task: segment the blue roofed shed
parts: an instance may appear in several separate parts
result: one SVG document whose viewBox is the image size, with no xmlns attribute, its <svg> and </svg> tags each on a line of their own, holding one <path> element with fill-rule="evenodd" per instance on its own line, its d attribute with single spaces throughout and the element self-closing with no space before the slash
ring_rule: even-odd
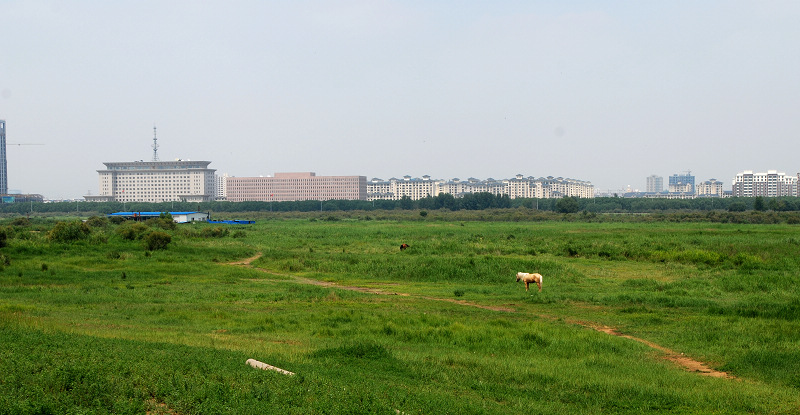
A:
<svg viewBox="0 0 800 415">
<path fill-rule="evenodd" d="M 204 222 L 209 221 L 209 213 L 199 212 L 166 212 L 172 216 L 174 222 L 179 223 Z M 163 212 L 117 212 L 106 215 L 109 217 L 122 217 L 131 220 L 144 220 L 152 218 L 158 218 Z"/>
</svg>

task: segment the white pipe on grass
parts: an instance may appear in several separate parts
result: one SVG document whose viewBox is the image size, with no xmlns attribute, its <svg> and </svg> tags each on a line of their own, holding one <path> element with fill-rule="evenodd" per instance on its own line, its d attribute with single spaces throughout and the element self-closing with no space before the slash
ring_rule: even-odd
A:
<svg viewBox="0 0 800 415">
<path fill-rule="evenodd" d="M 258 361 L 254 359 L 248 359 L 245 363 L 255 368 L 265 370 L 271 370 L 276 371 L 285 375 L 294 375 L 294 373 L 262 362 Z"/>
</svg>

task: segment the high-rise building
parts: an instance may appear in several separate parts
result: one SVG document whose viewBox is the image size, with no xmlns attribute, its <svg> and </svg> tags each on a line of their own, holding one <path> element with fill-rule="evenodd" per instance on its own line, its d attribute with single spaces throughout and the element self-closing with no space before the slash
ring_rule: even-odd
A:
<svg viewBox="0 0 800 415">
<path fill-rule="evenodd" d="M 700 196 L 715 196 L 720 197 L 724 195 L 723 187 L 723 183 L 713 178 L 709 180 L 696 185 L 696 194 Z"/>
<path fill-rule="evenodd" d="M 0 194 L 8 194 L 7 160 L 6 151 L 6 125 L 5 120 L 0 120 Z"/>
<path fill-rule="evenodd" d="M 793 176 L 787 176 L 785 173 L 774 170 L 770 170 L 765 173 L 755 173 L 751 170 L 738 173 L 732 183 L 732 195 L 735 197 L 755 197 L 760 196 L 767 197 L 798 196 L 798 192 L 797 188 L 798 178 Z"/>
<path fill-rule="evenodd" d="M 680 174 L 674 174 L 669 177 L 669 185 L 668 189 L 670 193 L 695 193 L 695 177 L 688 171 Z"/>
<path fill-rule="evenodd" d="M 646 178 L 646 192 L 651 193 L 661 193 L 663 190 L 663 177 L 656 175 L 652 175 Z"/>
<path fill-rule="evenodd" d="M 226 173 L 222 175 L 215 175 L 215 193 L 216 191 L 215 199 L 219 201 L 227 200 L 227 178 L 230 176 Z"/>
</svg>

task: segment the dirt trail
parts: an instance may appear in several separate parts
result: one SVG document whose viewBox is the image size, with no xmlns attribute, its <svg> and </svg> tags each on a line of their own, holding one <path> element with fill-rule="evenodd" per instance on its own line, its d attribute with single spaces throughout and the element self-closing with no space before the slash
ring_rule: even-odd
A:
<svg viewBox="0 0 800 415">
<path fill-rule="evenodd" d="M 620 333 L 614 328 L 587 322 L 577 321 L 570 321 L 570 322 L 594 329 L 598 331 L 612 335 L 629 339 L 636 341 L 658 350 L 665 354 L 664 358 L 686 368 L 687 370 L 701 374 L 706 376 L 724 378 L 735 379 L 735 377 L 727 373 L 710 368 L 707 364 L 693 359 L 670 349 L 644 339 L 633 336 Z"/>
<path fill-rule="evenodd" d="M 615 328 L 590 322 L 575 320 L 566 320 L 567 322 L 596 330 L 607 334 L 632 340 L 639 342 L 664 353 L 664 358 L 690 371 L 706 376 L 730 379 L 739 379 L 734 376 L 711 368 L 706 364 L 647 340 L 633 336 L 621 333 Z M 289 274 L 283 274 L 259 268 L 258 269 L 266 273 L 293 278 L 295 282 L 306 284 L 381 295 L 388 295 L 413 296 L 407 293 L 401 293 L 374 288 L 339 285 L 335 283 L 310 279 Z M 442 301 L 494 311 L 516 313 L 515 308 L 488 306 L 461 300 L 424 296 L 415 297 L 435 301 Z M 261 257 L 261 252 L 257 255 L 237 262 L 228 263 L 229 265 L 244 266 L 251 266 L 251 263 Z M 547 315 L 542 315 L 539 317 L 554 318 Z"/>
<path fill-rule="evenodd" d="M 252 262 L 258 259 L 262 256 L 262 255 L 261 251 L 254 256 L 249 258 L 244 259 L 240 261 L 228 263 L 228 265 L 242 265 L 247 266 L 251 265 Z"/>
</svg>

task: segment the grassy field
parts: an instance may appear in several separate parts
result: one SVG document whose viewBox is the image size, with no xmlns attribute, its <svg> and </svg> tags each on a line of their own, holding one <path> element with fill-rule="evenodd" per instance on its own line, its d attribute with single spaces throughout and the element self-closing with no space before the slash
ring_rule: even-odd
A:
<svg viewBox="0 0 800 415">
<path fill-rule="evenodd" d="M 339 219 L 331 217 L 263 220 L 249 226 L 181 225 L 174 229 L 155 223 L 135 227 L 95 220 L 72 240 L 55 238 L 50 221 L 5 221 L 6 246 L 1 249 L 0 304 L 0 414 L 135 413 L 167 414 L 254 413 L 518 414 L 555 413 L 800 413 L 800 229 L 795 225 L 672 223 L 491 222 L 485 221 Z M 544 274 L 544 292 L 528 291 L 514 281 L 517 270 Z M 249 357 L 296 373 L 292 376 L 254 369 L 244 364 Z M 172 237 L 166 249 L 147 250 L 146 235 L 159 232 Z M 691 359 L 718 374 L 716 378 L 682 365 L 680 359 Z"/>
</svg>

